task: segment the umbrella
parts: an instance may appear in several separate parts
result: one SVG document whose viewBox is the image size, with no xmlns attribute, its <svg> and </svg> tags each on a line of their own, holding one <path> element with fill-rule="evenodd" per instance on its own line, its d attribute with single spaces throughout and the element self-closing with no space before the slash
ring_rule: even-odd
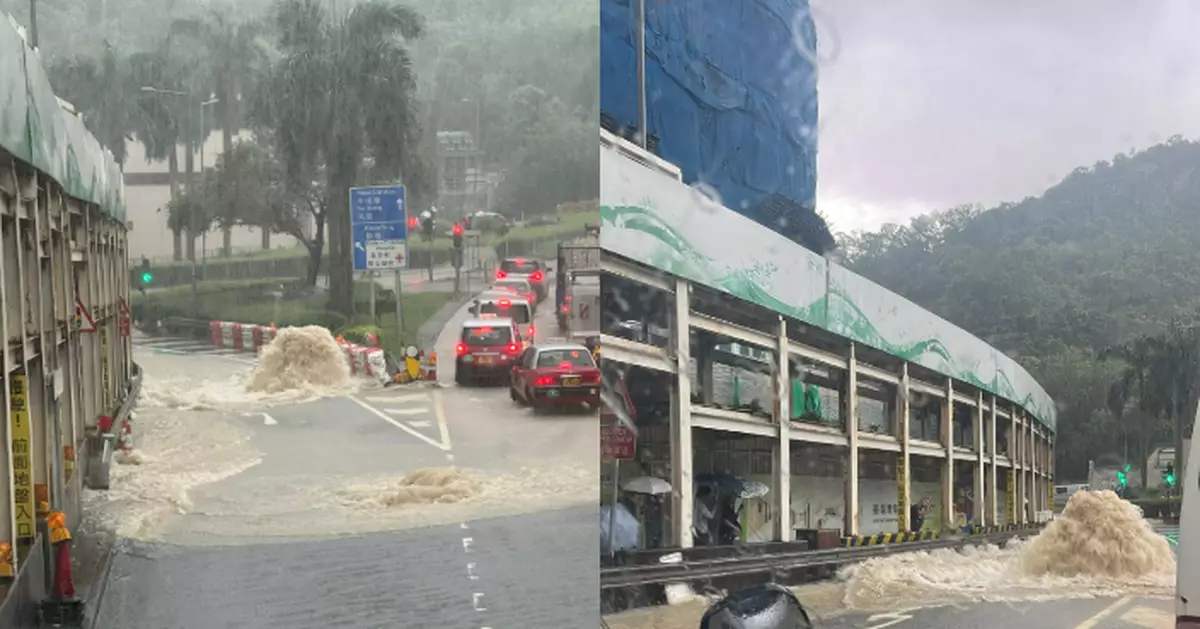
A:
<svg viewBox="0 0 1200 629">
<path fill-rule="evenodd" d="M 695 476 L 695 483 L 698 485 L 708 485 L 713 487 L 714 489 L 736 495 L 740 495 L 745 487 L 745 481 L 731 474 L 723 473 L 715 473 L 711 474 L 700 474 Z"/>
<path fill-rule="evenodd" d="M 670 494 L 672 490 L 670 483 L 663 479 L 655 477 L 645 476 L 640 476 L 627 481 L 622 485 L 622 489 L 627 492 L 650 495 Z"/>
<path fill-rule="evenodd" d="M 756 481 L 746 481 L 739 497 L 743 499 L 751 499 L 763 497 L 770 492 L 770 487 L 763 483 Z"/>
<path fill-rule="evenodd" d="M 770 490 L 769 486 L 757 481 L 749 481 L 727 473 L 719 473 L 715 474 L 700 474 L 695 477 L 696 484 L 712 486 L 717 489 L 743 499 L 758 498 L 767 494 Z"/>
</svg>

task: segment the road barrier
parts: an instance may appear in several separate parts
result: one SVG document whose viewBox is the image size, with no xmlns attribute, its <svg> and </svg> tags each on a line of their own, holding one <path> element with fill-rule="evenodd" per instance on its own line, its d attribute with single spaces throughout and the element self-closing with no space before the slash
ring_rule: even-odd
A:
<svg viewBox="0 0 1200 629">
<path fill-rule="evenodd" d="M 242 352 L 258 354 L 277 337 L 278 331 L 277 327 L 245 323 L 222 321 L 209 321 L 210 340 L 213 346 Z M 383 385 L 391 381 L 388 371 L 383 350 L 378 347 L 371 347 L 348 342 L 338 336 L 338 342 L 345 354 L 352 375 L 375 379 Z"/>
</svg>

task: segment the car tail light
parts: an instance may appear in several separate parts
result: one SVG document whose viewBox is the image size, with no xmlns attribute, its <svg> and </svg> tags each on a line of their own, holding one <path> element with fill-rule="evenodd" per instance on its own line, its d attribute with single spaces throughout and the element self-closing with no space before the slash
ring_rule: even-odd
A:
<svg viewBox="0 0 1200 629">
<path fill-rule="evenodd" d="M 511 302 L 507 299 L 500 299 L 498 302 L 499 307 L 504 308 L 509 308 L 511 304 Z"/>
<path fill-rule="evenodd" d="M 536 386 L 549 386 L 553 384 L 553 377 L 541 376 L 536 378 L 535 383 Z"/>
<path fill-rule="evenodd" d="M 564 313 L 569 313 L 570 309 L 569 305 L 564 304 L 562 307 L 561 311 Z"/>
<path fill-rule="evenodd" d="M 497 270 L 495 276 L 496 279 L 505 279 L 507 276 L 506 272 L 502 270 Z"/>
<path fill-rule="evenodd" d="M 509 354 L 516 354 L 520 352 L 520 346 L 515 343 L 508 344 L 507 350 Z"/>
<path fill-rule="evenodd" d="M 466 354 L 466 349 L 467 349 L 465 345 L 460 343 L 456 345 L 455 351 L 457 356 L 462 356 Z"/>
<path fill-rule="evenodd" d="M 540 282 L 543 278 L 543 274 L 539 271 L 537 271 L 530 276 L 532 281 L 536 282 Z"/>
<path fill-rule="evenodd" d="M 535 326 L 531 325 L 530 325 L 527 330 L 529 338 L 533 338 L 535 336 L 536 330 Z"/>
<path fill-rule="evenodd" d="M 600 383 L 600 372 L 595 372 L 585 375 L 584 381 L 588 383 Z"/>
</svg>

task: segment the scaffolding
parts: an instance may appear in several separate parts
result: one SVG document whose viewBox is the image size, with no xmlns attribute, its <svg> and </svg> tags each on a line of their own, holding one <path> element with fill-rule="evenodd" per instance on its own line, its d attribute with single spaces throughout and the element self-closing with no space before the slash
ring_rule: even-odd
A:
<svg viewBox="0 0 1200 629">
<path fill-rule="evenodd" d="M 43 599 L 51 566 L 46 521 L 51 512 L 64 512 L 68 528 L 78 527 L 84 486 L 107 488 L 107 468 L 121 417 L 132 403 L 130 387 L 137 368 L 132 362 L 128 309 L 127 234 L 120 171 L 111 156 L 85 128 L 71 106 L 54 97 L 36 52 L 6 19 L 0 22 L 0 93 L 10 96 L 0 102 L 0 327 L 5 331 L 3 402 L 6 417 L 0 429 L 0 554 L 0 625 L 5 624 L 17 586 L 22 600 Z"/>
</svg>

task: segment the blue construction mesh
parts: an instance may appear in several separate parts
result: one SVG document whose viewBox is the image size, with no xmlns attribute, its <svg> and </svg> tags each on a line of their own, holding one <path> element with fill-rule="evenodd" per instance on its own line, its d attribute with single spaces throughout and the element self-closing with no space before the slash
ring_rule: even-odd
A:
<svg viewBox="0 0 1200 629">
<path fill-rule="evenodd" d="M 815 207 L 817 102 L 817 78 L 810 51 L 816 50 L 816 33 L 807 0 L 646 0 L 646 43 L 647 119 L 650 133 L 658 138 L 658 154 L 681 168 L 688 183 L 705 182 L 714 188 L 725 205 L 779 231 L 779 226 L 761 214 L 760 206 L 774 195 L 777 206 L 779 196 L 810 210 Z M 637 127 L 636 43 L 635 0 L 601 0 L 601 110 L 623 126 Z"/>
</svg>

